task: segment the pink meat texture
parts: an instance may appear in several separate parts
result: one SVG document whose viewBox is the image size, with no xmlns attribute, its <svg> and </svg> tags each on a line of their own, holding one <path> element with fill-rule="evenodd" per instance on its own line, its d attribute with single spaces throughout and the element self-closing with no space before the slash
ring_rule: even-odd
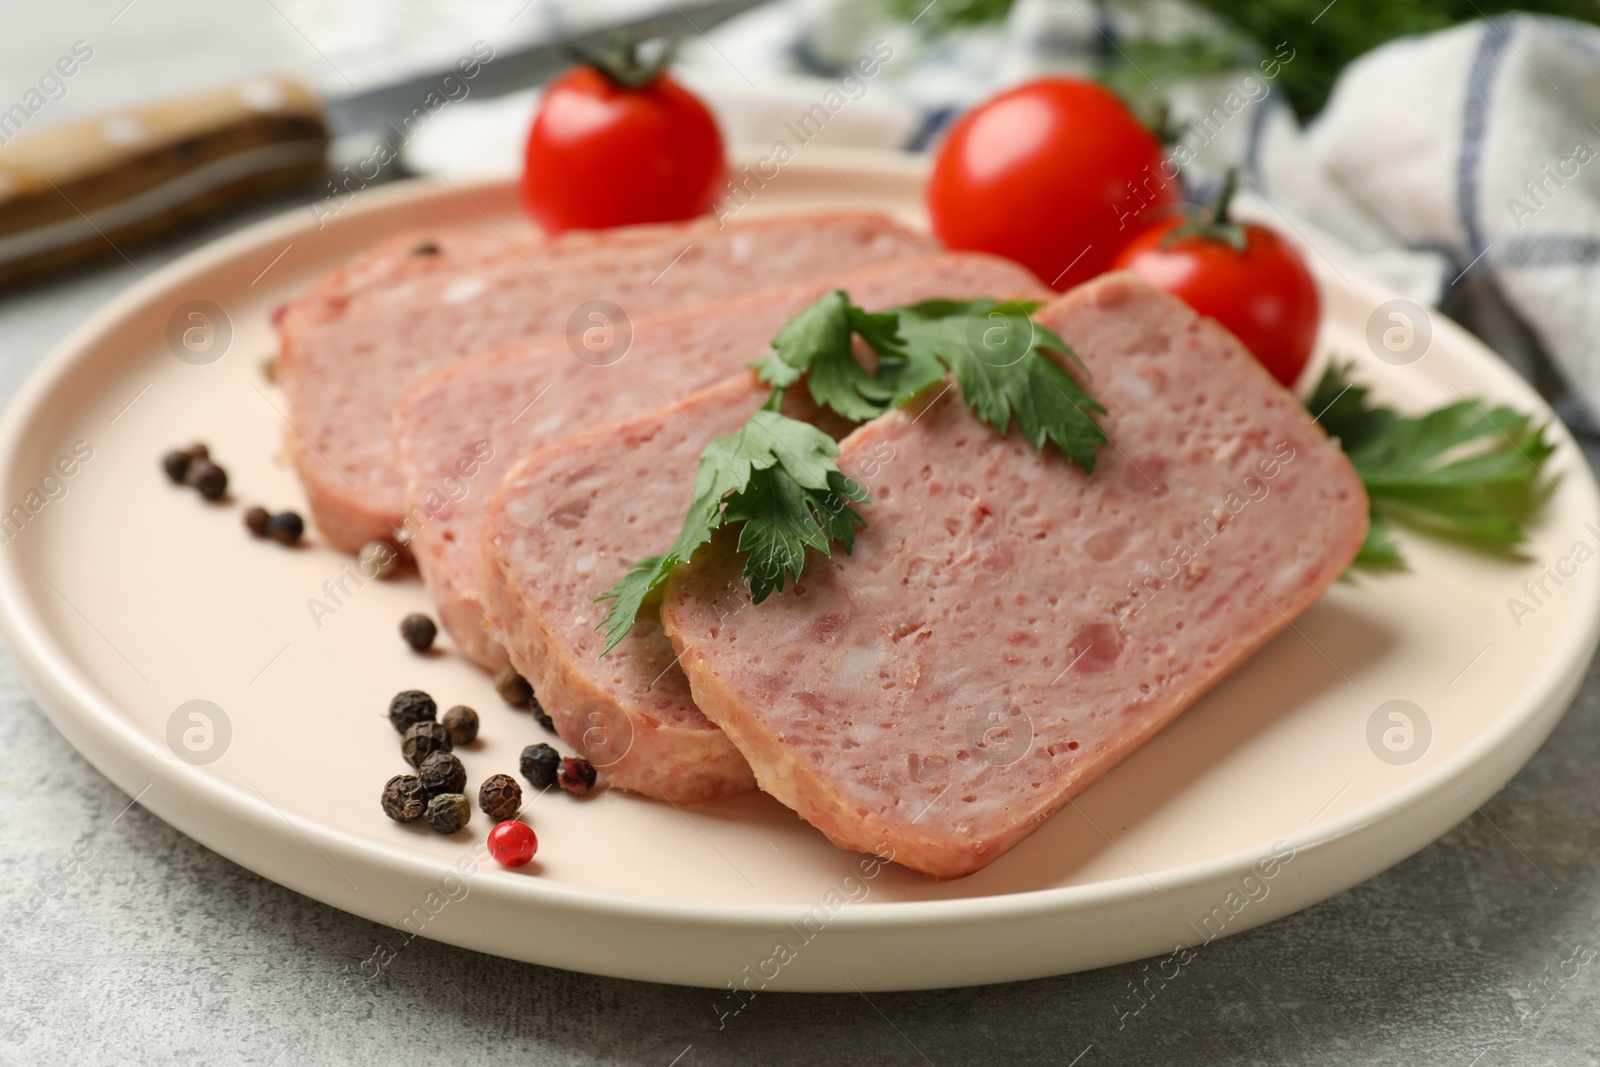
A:
<svg viewBox="0 0 1600 1067">
<path fill-rule="evenodd" d="M 625 308 L 634 319 L 838 273 L 842 264 L 858 266 L 916 256 L 922 248 L 878 214 L 840 214 L 744 221 L 718 228 L 714 220 L 566 235 L 548 240 L 504 237 L 490 228 L 404 235 L 387 241 L 321 280 L 288 308 L 281 322 L 279 378 L 288 399 L 289 448 L 316 523 L 329 542 L 350 552 L 374 538 L 393 537 L 404 521 L 404 494 L 388 431 L 394 405 L 409 387 L 434 370 L 484 352 L 565 335 L 574 316 L 579 338 L 592 322 L 582 305 L 599 298 Z"/>
<path fill-rule="evenodd" d="M 736 373 L 763 355 L 788 318 L 833 288 L 844 288 L 863 306 L 884 307 L 936 297 L 1036 292 L 1039 283 L 1024 269 L 990 256 L 951 254 L 903 261 L 651 319 L 635 318 L 631 346 L 618 361 L 603 365 L 578 359 L 565 339 L 463 361 L 431 376 L 404 396 L 394 414 L 394 444 L 407 489 L 407 528 L 412 531 L 411 549 L 447 632 L 472 660 L 493 670 L 507 662 L 504 641 L 484 613 L 479 580 L 482 522 L 490 494 L 506 471 L 528 453 L 595 426 L 647 412 Z M 662 549 L 675 531 L 666 531 Z"/>
<path fill-rule="evenodd" d="M 680 804 L 696 803 L 755 789 L 755 780 L 742 754 L 696 709 L 671 647 L 652 611 L 643 612 L 633 631 L 601 660 L 605 637 L 596 627 L 609 608 L 594 599 L 621 579 L 634 561 L 665 550 L 686 514 L 699 457 L 707 440 L 734 432 L 763 402 L 768 392 L 747 372 L 670 406 L 625 422 L 599 427 L 535 453 L 517 465 L 496 491 L 483 524 L 483 585 L 487 613 L 507 642 L 512 664 L 534 684 L 561 737 L 604 772 L 610 784 Z"/>
<path fill-rule="evenodd" d="M 939 878 L 966 875 L 995 860 L 1167 724 L 1313 603 L 1352 561 L 1366 533 L 1367 499 L 1356 473 L 1289 392 L 1280 388 L 1226 330 L 1128 275 L 1109 275 L 1076 289 L 1038 313 L 1077 351 L 1089 373 L 1082 381 L 1110 412 L 1103 422 L 1115 447 L 1102 448 L 1094 475 L 1086 476 L 1052 448 L 1041 457 L 1015 430 L 1003 438 L 971 413 L 953 389 L 917 410 L 893 411 L 843 441 L 840 462 L 871 494 L 853 556 L 812 557 L 800 583 L 752 608 L 729 539 L 721 536 L 669 582 L 661 614 L 696 703 L 746 757 L 759 784 L 843 848 L 880 854 Z"/>
</svg>

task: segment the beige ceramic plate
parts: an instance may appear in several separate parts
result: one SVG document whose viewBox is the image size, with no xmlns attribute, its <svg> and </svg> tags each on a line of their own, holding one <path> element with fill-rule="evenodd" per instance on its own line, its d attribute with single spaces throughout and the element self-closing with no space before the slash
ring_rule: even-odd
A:
<svg viewBox="0 0 1600 1067">
<path fill-rule="evenodd" d="M 497 699 L 488 680 L 452 652 L 419 659 L 396 636 L 399 617 L 428 607 L 418 581 L 352 582 L 347 558 L 317 544 L 295 552 L 249 539 L 240 522 L 242 505 L 301 506 L 299 487 L 279 459 L 283 400 L 259 369 L 273 348 L 269 311 L 317 275 L 393 229 L 421 223 L 518 223 L 508 186 L 409 184 L 358 197 L 337 213 L 297 211 L 187 257 L 132 289 L 82 326 L 22 392 L 0 432 L 0 506 L 10 509 L 0 556 L 0 620 L 20 670 L 61 731 L 102 771 L 151 811 L 214 850 L 292 889 L 410 933 L 548 965 L 663 982 L 818 990 L 932 987 L 1027 978 L 1171 952 L 1274 919 L 1361 881 L 1424 846 L 1488 798 L 1528 759 L 1568 705 L 1596 643 L 1600 606 L 1600 512 L 1589 470 L 1561 427 L 1551 473 L 1558 485 L 1522 563 L 1406 536 L 1409 572 L 1346 581 L 1163 734 L 985 872 L 943 884 L 894 868 L 867 871 L 775 802 L 757 795 L 686 811 L 612 792 L 579 802 L 559 792 L 535 800 L 527 816 L 542 840 L 536 865 L 513 872 L 484 861 L 485 818 L 454 839 L 386 820 L 376 801 L 382 782 L 405 769 L 383 710 L 395 690 L 416 686 L 483 712 L 483 740 L 463 754 L 472 781 L 515 769 L 518 751 L 543 731 Z M 1386 293 L 1321 264 L 1328 309 L 1322 349 L 1358 360 L 1360 378 L 1406 410 L 1472 396 L 1545 412 L 1537 396 L 1479 344 L 1437 316 L 1425 356 L 1405 366 L 1376 359 L 1366 331 Z M 876 156 L 824 159 L 816 152 L 793 162 L 746 210 L 871 205 L 917 223 L 920 179 L 909 164 Z M 167 485 L 156 464 L 163 449 L 194 439 L 205 439 L 231 471 L 237 502 L 221 508 Z M 192 300 L 214 304 L 213 361 L 177 359 Z M 398 934 L 357 969 L 373 977 L 406 942 Z M 1555 568 L 1535 602 L 1522 589 Z M 1508 597 L 1534 609 L 1513 619 Z"/>
</svg>

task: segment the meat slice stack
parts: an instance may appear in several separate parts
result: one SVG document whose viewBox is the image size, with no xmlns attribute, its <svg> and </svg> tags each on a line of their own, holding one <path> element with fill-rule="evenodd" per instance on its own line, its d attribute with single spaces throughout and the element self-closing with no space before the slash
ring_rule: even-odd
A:
<svg viewBox="0 0 1600 1067">
<path fill-rule="evenodd" d="M 861 480 L 872 498 L 852 556 L 812 557 L 800 583 L 752 608 L 729 537 L 719 537 L 670 581 L 660 614 L 698 707 L 746 757 L 760 785 L 844 848 L 881 854 L 934 876 L 963 876 L 993 861 L 1167 724 L 1316 600 L 1351 562 L 1365 535 L 1368 502 L 1354 469 L 1297 403 L 1224 329 L 1126 275 L 1109 275 L 1074 291 L 1038 313 L 1082 358 L 1112 442 L 1088 477 L 1052 449 L 1041 456 L 1016 432 L 1002 437 L 973 416 L 953 389 L 915 410 L 897 410 L 860 428 L 841 444 L 843 470 L 878 469 Z"/>
<path fill-rule="evenodd" d="M 746 221 L 720 227 L 713 221 L 569 234 L 543 242 L 531 237 L 508 238 L 491 229 L 420 233 L 390 239 L 320 281 L 288 308 L 281 322 L 280 380 L 287 395 L 290 450 L 317 525 L 332 544 L 352 552 L 371 539 L 393 536 L 405 517 L 403 488 L 390 441 L 389 422 L 396 402 L 419 378 L 452 362 L 497 349 L 606 327 L 593 313 L 616 320 L 615 308 L 635 321 L 672 310 L 836 274 L 845 269 L 922 255 L 924 250 L 878 214 L 834 214 Z"/>
<path fill-rule="evenodd" d="M 951 254 L 869 267 L 816 282 L 748 296 L 655 318 L 634 320 L 632 346 L 614 363 L 590 363 L 576 357 L 565 339 L 457 363 L 432 375 L 409 392 L 394 411 L 395 449 L 407 488 L 412 550 L 447 631 L 472 660 L 492 669 L 506 663 L 505 643 L 484 611 L 479 579 L 481 532 L 489 495 L 508 469 L 528 453 L 594 427 L 650 411 L 737 373 L 764 354 L 787 319 L 834 287 L 845 288 L 863 307 L 880 308 L 932 298 L 1035 292 L 1037 285 L 1031 274 L 1009 262 L 982 255 Z M 656 547 L 642 554 L 663 550 L 672 540 L 675 524 Z"/>
</svg>

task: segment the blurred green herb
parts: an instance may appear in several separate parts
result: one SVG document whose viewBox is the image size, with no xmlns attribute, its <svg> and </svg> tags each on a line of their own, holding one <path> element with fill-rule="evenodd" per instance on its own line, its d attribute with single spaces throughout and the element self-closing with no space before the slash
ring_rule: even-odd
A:
<svg viewBox="0 0 1600 1067">
<path fill-rule="evenodd" d="M 1586 22 L 1600 22 L 1600 6 L 1592 0 L 1340 0 L 1328 6 L 1327 0 L 1258 0 L 1249 4 L 1232 0 L 1196 0 L 1269 49 L 1284 40 L 1299 51 L 1295 60 L 1282 68 L 1281 84 L 1297 114 L 1304 120 L 1314 116 L 1325 105 L 1337 77 L 1348 63 L 1379 45 L 1399 37 L 1443 30 L 1459 23 L 1513 11 L 1558 15 Z"/>
<path fill-rule="evenodd" d="M 908 21 L 915 20 L 917 24 L 934 33 L 1000 21 L 1009 14 L 1013 0 L 932 0 L 886 0 L 893 15 Z"/>
<path fill-rule="evenodd" d="M 1108 47 L 1102 54 L 1094 77 L 1124 100 L 1141 120 L 1165 141 L 1177 140 L 1174 131 L 1165 128 L 1168 100 L 1163 88 L 1175 80 L 1179 81 L 1253 66 L 1260 56 L 1253 44 L 1241 38 L 1230 41 L 1219 41 L 1196 36 L 1169 41 L 1130 39 L 1119 42 L 1114 50 Z"/>
<path fill-rule="evenodd" d="M 1404 417 L 1370 402 L 1368 389 L 1350 382 L 1350 365 L 1331 365 L 1306 403 L 1328 434 L 1337 440 L 1366 486 L 1372 509 L 1370 529 L 1356 563 L 1374 566 L 1400 566 L 1403 561 L 1387 524 L 1399 521 L 1494 550 L 1503 550 L 1525 540 L 1523 526 L 1544 497 L 1547 484 L 1541 465 L 1556 448 L 1532 417 L 1502 405 L 1487 409 L 1471 399 L 1449 404 L 1419 417 Z"/>
<path fill-rule="evenodd" d="M 1284 64 L 1277 80 L 1301 120 L 1309 119 L 1322 109 L 1340 72 L 1355 58 L 1386 42 L 1402 36 L 1432 32 L 1463 22 L 1513 11 L 1562 16 L 1589 23 L 1600 23 L 1600 5 L 1593 0 L 1337 0 L 1329 5 L 1328 0 L 1193 0 L 1248 36 L 1266 53 L 1285 42 L 1296 50 L 1294 61 Z M 929 7 L 926 0 L 884 0 L 894 15 L 935 34 L 1005 19 L 1013 0 L 938 0 Z M 1131 60 L 1158 82 L 1208 71 L 1228 50 L 1217 53 L 1217 44 L 1197 41 L 1157 47 L 1141 56 L 1134 41 L 1118 42 Z M 1102 75 L 1109 85 L 1136 98 L 1149 86 L 1137 71 L 1118 61 L 1117 52 L 1108 49 L 1110 62 Z"/>
</svg>

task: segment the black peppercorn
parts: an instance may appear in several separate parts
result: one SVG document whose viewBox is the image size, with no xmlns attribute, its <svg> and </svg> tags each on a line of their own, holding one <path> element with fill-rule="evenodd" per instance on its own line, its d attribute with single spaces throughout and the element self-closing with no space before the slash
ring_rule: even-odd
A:
<svg viewBox="0 0 1600 1067">
<path fill-rule="evenodd" d="M 557 751 L 549 745 L 541 743 L 527 746 L 522 751 L 519 762 L 520 772 L 535 789 L 544 790 L 556 784 L 561 759 Z"/>
<path fill-rule="evenodd" d="M 399 692 L 391 701 L 388 713 L 389 718 L 396 731 L 402 734 L 414 724 L 425 721 L 435 721 L 437 717 L 437 706 L 433 699 L 425 692 L 413 690 Z"/>
<path fill-rule="evenodd" d="M 400 624 L 400 632 L 404 640 L 417 652 L 426 652 L 432 645 L 437 634 L 437 626 L 427 615 L 414 613 L 405 617 Z"/>
<path fill-rule="evenodd" d="M 546 729 L 553 733 L 557 732 L 552 719 L 542 706 L 536 695 L 530 691 L 528 705 L 537 721 Z"/>
<path fill-rule="evenodd" d="M 440 751 L 427 756 L 419 766 L 419 776 L 424 787 L 431 797 L 447 793 L 462 793 L 466 784 L 466 771 L 460 760 L 451 753 Z"/>
<path fill-rule="evenodd" d="M 298 543 L 303 535 L 304 529 L 303 519 L 295 511 L 287 511 L 271 516 L 266 525 L 266 535 L 286 546 L 292 546 Z"/>
<path fill-rule="evenodd" d="M 458 705 L 449 709 L 444 715 L 442 721 L 454 745 L 464 745 L 472 743 L 476 738 L 479 728 L 479 719 L 475 710 L 468 706 Z"/>
<path fill-rule="evenodd" d="M 506 665 L 495 675 L 494 684 L 498 693 L 507 703 L 518 707 L 527 705 L 533 699 L 533 690 L 527 681 L 512 666 Z"/>
<path fill-rule="evenodd" d="M 590 762 L 580 757 L 567 757 L 562 759 L 558 773 L 558 783 L 562 789 L 579 796 L 586 795 L 596 782 L 596 770 Z"/>
<path fill-rule="evenodd" d="M 411 822 L 423 816 L 429 798 L 419 778 L 411 775 L 397 775 L 388 780 L 384 788 L 382 796 L 382 807 L 388 817 L 399 822 Z"/>
<path fill-rule="evenodd" d="M 444 793 L 435 796 L 427 803 L 426 816 L 433 829 L 442 834 L 452 834 L 463 828 L 469 820 L 471 807 L 465 795 L 458 793 Z"/>
<path fill-rule="evenodd" d="M 511 776 L 504 774 L 495 774 L 486 779 L 479 788 L 479 805 L 486 815 L 498 822 L 515 818 L 520 810 L 522 801 L 522 789 Z"/>
<path fill-rule="evenodd" d="M 437 752 L 451 752 L 453 745 L 449 732 L 444 726 L 437 722 L 425 721 L 416 723 L 407 729 L 402 740 L 402 755 L 413 767 L 418 767 L 430 756 Z"/>
<path fill-rule="evenodd" d="M 167 477 L 173 482 L 180 485 L 184 483 L 192 458 L 187 450 L 173 450 L 168 452 L 163 456 L 162 465 Z"/>
<path fill-rule="evenodd" d="M 254 537 L 268 537 L 268 527 L 272 518 L 271 513 L 261 506 L 253 506 L 247 510 L 244 516 L 244 523 Z"/>
<path fill-rule="evenodd" d="M 198 490 L 203 497 L 209 501 L 219 501 L 226 493 L 228 482 L 226 471 L 220 466 L 207 459 L 196 458 L 191 461 L 185 475 L 185 482 Z"/>
<path fill-rule="evenodd" d="M 424 256 L 434 256 L 440 253 L 438 245 L 430 241 L 419 244 L 412 249 L 413 255 Z"/>
</svg>

